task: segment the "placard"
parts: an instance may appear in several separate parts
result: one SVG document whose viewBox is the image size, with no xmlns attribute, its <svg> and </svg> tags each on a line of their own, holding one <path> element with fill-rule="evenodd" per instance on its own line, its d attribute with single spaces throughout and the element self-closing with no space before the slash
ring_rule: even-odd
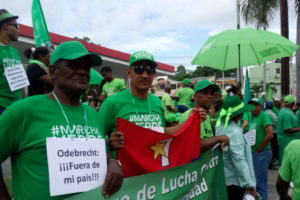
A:
<svg viewBox="0 0 300 200">
<path fill-rule="evenodd" d="M 256 141 L 256 130 L 255 129 L 250 131 L 249 131 L 245 133 L 245 137 L 248 142 L 250 145 L 251 146 L 255 145 Z"/>
<path fill-rule="evenodd" d="M 48 163 L 50 194 L 52 196 L 81 192 L 87 191 L 101 186 L 104 182 L 107 170 L 107 162 L 105 144 L 105 139 L 79 138 L 54 138 L 47 138 L 46 142 L 47 148 L 47 155 Z"/>
<path fill-rule="evenodd" d="M 23 88 L 29 85 L 30 85 L 27 75 L 22 64 L 20 64 L 16 65 L 7 67 L 4 68 L 5 72 L 5 76 L 9 85 L 10 89 L 12 92 L 19 89 Z"/>
</svg>

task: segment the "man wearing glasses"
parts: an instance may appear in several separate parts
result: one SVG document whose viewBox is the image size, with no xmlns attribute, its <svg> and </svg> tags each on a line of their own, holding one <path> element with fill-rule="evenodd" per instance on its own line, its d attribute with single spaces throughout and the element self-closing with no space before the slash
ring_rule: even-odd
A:
<svg viewBox="0 0 300 200">
<path fill-rule="evenodd" d="M 5 108 L 15 101 L 16 101 L 22 98 L 22 90 L 20 89 L 13 91 L 11 91 L 6 78 L 5 73 L 5 67 L 13 66 L 16 65 L 21 64 L 21 58 L 20 53 L 16 49 L 9 45 L 10 41 L 17 41 L 19 33 L 18 26 L 16 19 L 19 17 L 13 15 L 4 9 L 0 9 L 0 116 L 5 109 Z M 3 180 L 2 170 L 0 164 L 0 191 L 4 183 Z"/>
<path fill-rule="evenodd" d="M 112 150 L 116 150 L 122 148 L 124 144 L 123 132 L 116 131 L 117 123 L 117 118 L 122 118 L 145 128 L 168 134 L 172 134 L 178 131 L 183 124 L 178 125 L 173 127 L 165 128 L 164 115 L 162 104 L 159 98 L 149 93 L 149 89 L 156 74 L 156 68 L 157 64 L 154 60 L 153 55 L 145 51 L 138 51 L 131 55 L 129 63 L 129 68 L 126 69 L 126 73 L 130 81 L 129 88 L 105 100 L 99 111 L 100 126 L 102 129 L 102 133 L 109 136 L 109 145 Z M 205 118 L 206 113 L 204 115 Z"/>
</svg>

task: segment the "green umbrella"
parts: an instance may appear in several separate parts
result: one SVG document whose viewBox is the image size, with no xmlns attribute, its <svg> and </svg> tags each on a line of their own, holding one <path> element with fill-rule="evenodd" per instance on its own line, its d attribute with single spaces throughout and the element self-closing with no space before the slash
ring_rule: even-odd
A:
<svg viewBox="0 0 300 200">
<path fill-rule="evenodd" d="M 90 85 L 93 84 L 100 84 L 103 79 L 102 75 L 98 72 L 92 68 L 90 70 L 90 79 L 89 83 Z"/>
<path fill-rule="evenodd" d="M 288 57 L 292 55 L 295 50 L 300 47 L 287 39 L 275 33 L 269 31 L 259 30 L 251 28 L 243 28 L 245 29 L 228 30 L 220 33 L 209 38 L 202 47 L 194 58 L 192 64 L 202 65 L 218 69 L 223 71 L 243 66 L 256 65 L 260 65 L 261 63 L 283 57 Z"/>
</svg>

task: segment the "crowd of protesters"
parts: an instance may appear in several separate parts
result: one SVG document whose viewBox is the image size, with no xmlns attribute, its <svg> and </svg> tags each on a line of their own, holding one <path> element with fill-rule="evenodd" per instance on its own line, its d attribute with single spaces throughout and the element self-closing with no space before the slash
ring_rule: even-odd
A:
<svg viewBox="0 0 300 200">
<path fill-rule="evenodd" d="M 268 169 L 279 169 L 277 184 L 277 189 L 280 199 L 291 199 L 288 192 L 291 182 L 293 186 L 293 199 L 300 199 L 300 144 L 299 140 L 300 126 L 300 110 L 295 98 L 291 95 L 271 101 L 266 101 L 263 94 L 260 99 L 254 97 L 247 102 L 244 101 L 240 83 L 225 87 L 224 92 L 215 84 L 207 80 L 200 80 L 191 87 L 190 79 L 182 79 L 182 85 L 174 97 L 170 97 L 171 89 L 168 85 L 161 99 L 150 93 L 153 80 L 156 75 L 157 64 L 152 54 L 145 51 L 138 51 L 131 55 L 128 67 L 125 72 L 130 81 L 127 89 L 123 80 L 112 76 L 112 69 L 108 66 L 101 67 L 101 73 L 104 79 L 95 89 L 89 86 L 90 68 L 94 66 L 101 66 L 102 60 L 100 56 L 88 52 L 80 42 L 74 41 L 61 43 L 51 54 L 47 47 L 30 48 L 23 53 L 29 60 L 26 72 L 30 83 L 26 92 L 25 88 L 12 91 L 5 76 L 5 68 L 21 64 L 21 56 L 17 49 L 10 46 L 10 41 L 18 41 L 18 17 L 1 8 L 0 13 L 0 113 L 0 163 L 11 156 L 14 199 L 52 199 L 49 193 L 49 183 L 46 151 L 46 137 L 63 137 L 63 135 L 52 135 L 50 130 L 53 124 L 70 124 L 87 125 L 98 130 L 98 134 L 87 136 L 94 138 L 105 138 L 108 146 L 108 170 L 102 191 L 104 196 L 108 197 L 119 190 L 122 184 L 122 167 L 115 158 L 114 151 L 123 148 L 125 142 L 123 133 L 117 130 L 117 118 L 120 117 L 141 126 L 133 115 L 143 115 L 154 114 L 158 116 L 152 126 L 144 127 L 166 134 L 173 134 L 178 132 L 191 115 L 196 112 L 200 115 L 200 125 L 201 152 L 207 151 L 219 143 L 223 148 L 223 153 L 225 180 L 229 199 L 236 200 L 242 199 L 246 193 L 257 199 L 268 200 Z M 0 170 L 0 199 L 10 199 L 3 180 L 1 167 Z M 55 198 L 60 200 L 70 195 L 64 195 Z M 89 105 L 84 104 L 85 99 L 89 100 Z M 249 135 L 254 136 L 254 140 L 250 141 Z M 93 98 L 86 98 L 87 94 Z"/>
</svg>

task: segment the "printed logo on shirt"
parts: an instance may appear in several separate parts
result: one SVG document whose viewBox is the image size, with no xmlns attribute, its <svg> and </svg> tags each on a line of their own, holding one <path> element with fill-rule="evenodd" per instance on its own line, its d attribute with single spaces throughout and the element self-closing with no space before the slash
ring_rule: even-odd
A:
<svg viewBox="0 0 300 200">
<path fill-rule="evenodd" d="M 53 137 L 62 137 L 64 138 L 71 137 L 71 133 L 74 138 L 86 138 L 84 137 L 93 138 L 101 138 L 101 136 L 99 131 L 97 128 L 89 126 L 75 125 L 71 126 L 71 127 L 68 125 L 53 125 L 50 131 Z"/>
<path fill-rule="evenodd" d="M 161 127 L 163 126 L 162 121 L 160 115 L 156 114 L 137 114 L 139 115 L 133 114 L 135 115 L 130 115 L 129 120 L 129 121 L 145 128 L 157 127 Z"/>
<path fill-rule="evenodd" d="M 22 63 L 18 60 L 13 58 L 4 58 L 2 60 L 4 68 L 5 67 L 7 67 L 14 66 Z"/>
<path fill-rule="evenodd" d="M 111 96 L 111 95 L 115 94 L 115 88 L 114 87 L 112 88 L 106 88 L 105 91 L 106 89 L 107 96 Z"/>
</svg>

